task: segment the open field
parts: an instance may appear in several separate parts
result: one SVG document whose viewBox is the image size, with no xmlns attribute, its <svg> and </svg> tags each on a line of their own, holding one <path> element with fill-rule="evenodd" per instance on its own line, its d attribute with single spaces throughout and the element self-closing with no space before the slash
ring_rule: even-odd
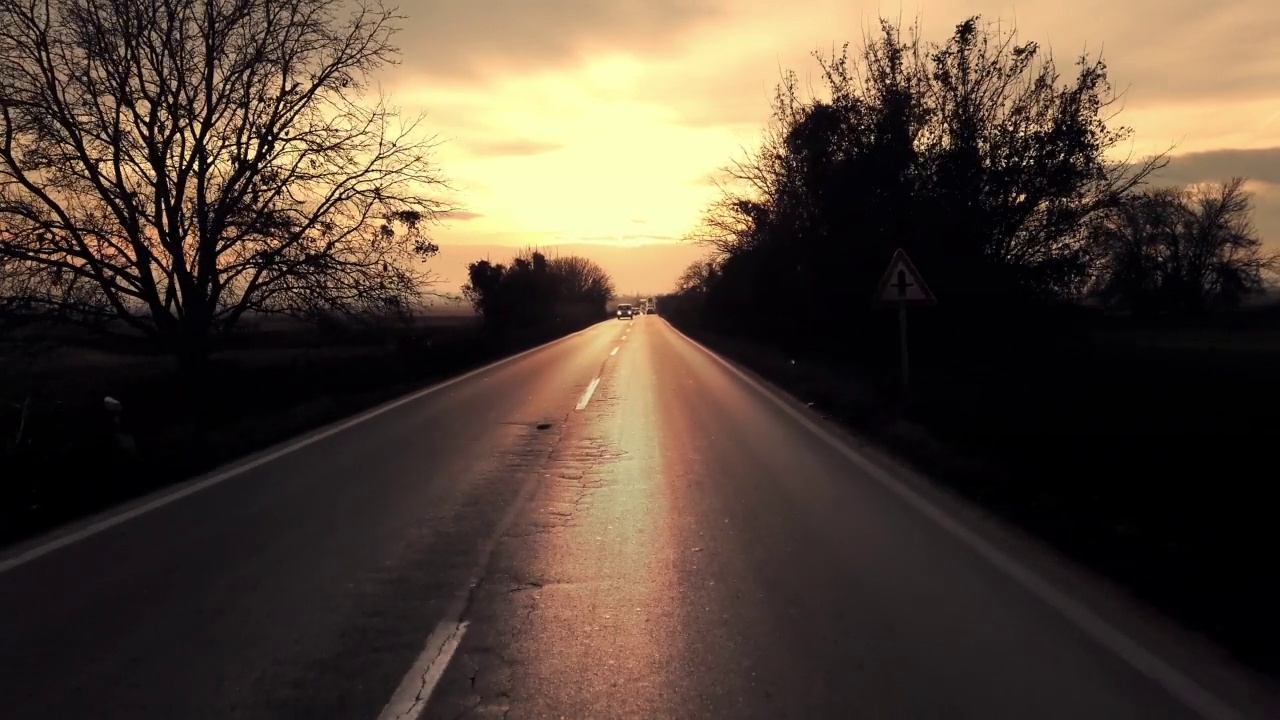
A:
<svg viewBox="0 0 1280 720">
<path fill-rule="evenodd" d="M 474 316 L 429 316 L 396 333 L 268 321 L 251 328 L 214 357 L 201 390 L 214 400 L 202 414 L 192 408 L 169 358 L 141 347 L 109 345 L 85 337 L 48 339 L 0 348 L 0 435 L 6 470 L 0 485 L 0 543 L 12 541 L 167 483 L 196 474 L 279 441 L 359 411 L 413 389 L 582 327 L 581 322 L 528 330 L 499 339 L 485 333 Z M 103 402 L 108 395 L 123 404 L 122 427 L 136 449 L 123 452 Z"/>
<path fill-rule="evenodd" d="M 1131 591 L 1226 645 L 1245 661 L 1280 676 L 1280 588 L 1268 569 L 1277 539 L 1268 485 L 1277 472 L 1274 449 L 1280 441 L 1280 387 L 1275 373 L 1280 364 L 1280 323 L 1259 315 L 1229 327 L 1135 327 L 1122 321 L 1093 327 L 1082 344 L 985 355 L 982 362 L 918 359 L 911 407 L 904 413 L 885 395 L 886 378 L 874 378 L 860 368 L 791 353 L 684 325 L 708 345 L 748 366 L 834 418 L 871 437 L 950 487 L 1052 542 L 1067 553 L 1123 583 Z"/>
</svg>

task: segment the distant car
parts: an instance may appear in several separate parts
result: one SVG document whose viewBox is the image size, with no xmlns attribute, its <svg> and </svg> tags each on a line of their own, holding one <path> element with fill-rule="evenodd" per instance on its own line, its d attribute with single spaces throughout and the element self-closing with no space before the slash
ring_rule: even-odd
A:
<svg viewBox="0 0 1280 720">
<path fill-rule="evenodd" d="M 630 319 L 634 317 L 634 307 L 630 304 L 620 304 L 617 308 L 617 317 L 620 319 Z"/>
</svg>

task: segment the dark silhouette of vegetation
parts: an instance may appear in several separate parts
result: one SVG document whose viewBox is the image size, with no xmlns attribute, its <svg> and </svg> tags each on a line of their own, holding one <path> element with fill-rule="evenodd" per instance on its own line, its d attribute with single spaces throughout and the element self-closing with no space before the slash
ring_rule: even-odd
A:
<svg viewBox="0 0 1280 720">
<path fill-rule="evenodd" d="M 577 307 L 589 313 L 599 311 L 607 314 L 607 302 L 616 295 L 614 282 L 607 272 L 598 264 L 586 258 L 574 256 L 552 258 L 549 262 L 550 273 L 557 278 L 557 293 L 561 307 Z"/>
<path fill-rule="evenodd" d="M 986 29 L 975 17 L 961 24 L 946 44 L 931 46 L 885 22 L 860 57 L 816 55 L 825 85 L 822 98 L 802 99 L 796 74 L 787 73 L 777 93 L 772 124 L 758 153 L 730 168 L 723 198 L 712 207 L 693 239 L 713 247 L 721 261 L 711 300 L 727 316 L 743 310 L 758 322 L 811 334 L 831 307 L 866 310 L 868 293 L 896 248 L 904 247 L 951 310 L 976 310 L 1015 303 L 1041 304 L 1080 297 L 1088 284 L 1090 254 L 1083 224 L 1114 206 L 1164 161 L 1158 157 L 1136 164 L 1110 162 L 1106 155 L 1129 136 L 1128 129 L 1107 126 L 1113 99 L 1102 60 L 1080 58 L 1074 81 L 1064 84 L 1053 61 L 1033 43 L 1018 44 L 1013 34 Z"/>
<path fill-rule="evenodd" d="M 701 296 L 706 294 L 715 284 L 719 277 L 719 265 L 712 259 L 702 259 L 690 264 L 677 280 L 676 293 L 683 295 L 694 295 Z"/>
<path fill-rule="evenodd" d="M 1263 252 L 1263 243 L 1251 224 L 1251 201 L 1240 177 L 1223 184 L 1186 188 L 1162 188 L 1134 194 L 1093 225 L 1093 237 L 1103 258 L 1096 295 L 1106 304 L 1141 314 L 1191 315 L 1212 311 L 1237 310 L 1245 300 L 1266 289 L 1268 275 L 1277 268 L 1278 256 Z"/>
<path fill-rule="evenodd" d="M 432 143 L 417 138 L 417 123 L 404 121 L 383 102 L 368 103 L 369 74 L 395 61 L 396 14 L 375 4 L 351 5 L 340 0 L 109 0 L 105 2 L 0 0 L 0 251 L 5 274 L 0 284 L 4 304 L 89 324 L 100 330 L 125 329 L 152 339 L 186 363 L 200 365 L 248 312 L 302 316 L 402 312 L 420 296 L 429 280 L 421 262 L 438 251 L 422 230 L 446 206 L 421 194 L 443 185 L 428 155 Z"/>
<path fill-rule="evenodd" d="M 1250 498 L 1280 427 L 1268 409 L 1280 401 L 1271 372 L 1280 355 L 1280 323 L 1273 309 L 1248 310 L 1246 301 L 1262 292 L 1277 266 L 1250 225 L 1250 201 L 1242 180 L 1191 188 L 1150 188 L 1149 181 L 1167 158 L 1115 160 L 1131 131 L 1115 124 L 1116 104 L 1102 59 L 1081 56 L 1067 74 L 1035 43 L 1019 43 L 1013 33 L 971 17 L 936 46 L 886 21 L 857 54 L 815 55 L 823 85 L 817 97 L 801 97 L 796 73 L 784 74 L 759 150 L 725 169 L 721 192 L 689 239 L 709 248 L 660 302 L 671 322 L 787 387 L 822 412 L 857 426 L 979 501 L 1040 533 L 1261 664 L 1280 672 L 1280 625 L 1267 608 L 1280 604 L 1278 588 L 1254 575 L 1223 572 L 1267 545 L 1269 520 Z M 871 297 L 896 248 L 904 248 L 938 299 L 937 306 L 910 312 L 912 392 L 900 396 L 896 314 L 874 306 Z"/>
<path fill-rule="evenodd" d="M 578 324 L 602 319 L 608 314 L 607 303 L 615 294 L 613 281 L 599 265 L 585 258 L 573 256 L 549 259 L 538 251 L 528 250 L 513 259 L 509 264 L 493 263 L 487 260 L 475 261 L 468 266 L 469 281 L 462 290 L 491 332 L 502 333 L 518 328 L 538 327 L 554 323 Z"/>
</svg>

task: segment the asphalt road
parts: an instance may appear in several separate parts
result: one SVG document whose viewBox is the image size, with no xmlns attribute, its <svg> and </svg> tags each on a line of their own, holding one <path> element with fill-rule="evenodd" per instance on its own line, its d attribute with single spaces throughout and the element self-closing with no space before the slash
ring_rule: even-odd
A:
<svg viewBox="0 0 1280 720">
<path fill-rule="evenodd" d="M 782 398 L 679 335 L 658 317 L 606 323 L 329 430 L 127 508 L 16 549 L 0 559 L 0 718 L 458 718 L 702 718 L 863 717 L 1083 718 L 1280 717 L 1275 688 L 1089 576 L 842 435 L 794 401 Z"/>
</svg>

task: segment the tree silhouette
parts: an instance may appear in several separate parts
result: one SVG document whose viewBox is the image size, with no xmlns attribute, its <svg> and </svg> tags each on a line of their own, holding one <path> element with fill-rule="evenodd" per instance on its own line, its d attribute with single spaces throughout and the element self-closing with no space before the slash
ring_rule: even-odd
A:
<svg viewBox="0 0 1280 720">
<path fill-rule="evenodd" d="M 404 309 L 430 281 L 420 262 L 438 251 L 421 230 L 445 206 L 421 194 L 443 185 L 428 158 L 431 142 L 416 139 L 416 122 L 405 122 L 381 100 L 368 101 L 368 74 L 394 61 L 393 37 L 399 17 L 378 5 L 330 0 L 0 0 L 0 251 L 8 276 L 0 289 L 11 303 L 84 321 L 113 319 L 162 342 L 181 359 L 198 364 L 248 311 L 309 315 L 324 312 L 356 313 Z"/>
<path fill-rule="evenodd" d="M 591 260 L 575 256 L 547 259 L 545 255 L 533 249 L 526 249 L 507 264 L 493 263 L 488 260 L 473 261 L 468 267 L 468 282 L 463 288 L 463 293 L 490 330 L 501 333 L 522 327 L 535 327 L 557 322 L 574 322 L 601 318 L 607 314 L 607 303 L 614 295 L 614 284 L 607 272 Z"/>
<path fill-rule="evenodd" d="M 851 57 L 847 44 L 839 53 L 815 54 L 824 84 L 818 96 L 803 98 L 795 72 L 786 72 L 775 95 L 772 118 L 758 150 L 727 168 L 721 195 L 689 238 L 713 249 L 721 262 L 708 302 L 720 315 L 749 317 L 788 332 L 812 335 L 833 306 L 861 313 L 895 248 L 906 248 L 940 297 L 947 297 L 947 310 L 1003 304 L 1032 305 L 1080 297 L 1088 286 L 1093 255 L 1085 229 L 1089 222 L 1115 207 L 1165 161 L 1162 156 L 1122 164 L 1110 160 L 1110 153 L 1131 135 L 1127 128 L 1110 126 L 1114 100 L 1103 61 L 1081 56 L 1072 80 L 1063 80 L 1052 59 L 1034 43 L 1019 43 L 1015 34 L 973 17 L 958 25 L 947 42 L 932 45 L 888 22 Z"/>
<path fill-rule="evenodd" d="M 609 300 L 615 296 L 615 285 L 609 274 L 598 264 L 586 258 L 578 256 L 555 257 L 549 261 L 549 270 L 557 281 L 556 295 L 562 303 L 584 306 L 588 308 L 604 308 Z"/>
<path fill-rule="evenodd" d="M 710 259 L 701 259 L 690 264 L 680 276 L 676 284 L 676 293 L 683 294 L 702 295 L 709 291 L 718 279 L 719 268 L 715 261 Z"/>
<path fill-rule="evenodd" d="M 1224 183 L 1200 185 L 1187 188 L 1163 188 L 1137 193 L 1094 225 L 1093 232 L 1104 260 L 1096 291 L 1099 298 L 1110 304 L 1142 314 L 1158 313 L 1185 314 L 1236 308 L 1248 297 L 1264 290 L 1268 274 L 1280 267 L 1280 255 L 1264 253 L 1262 241 L 1251 224 L 1251 200 L 1242 177 Z"/>
</svg>

